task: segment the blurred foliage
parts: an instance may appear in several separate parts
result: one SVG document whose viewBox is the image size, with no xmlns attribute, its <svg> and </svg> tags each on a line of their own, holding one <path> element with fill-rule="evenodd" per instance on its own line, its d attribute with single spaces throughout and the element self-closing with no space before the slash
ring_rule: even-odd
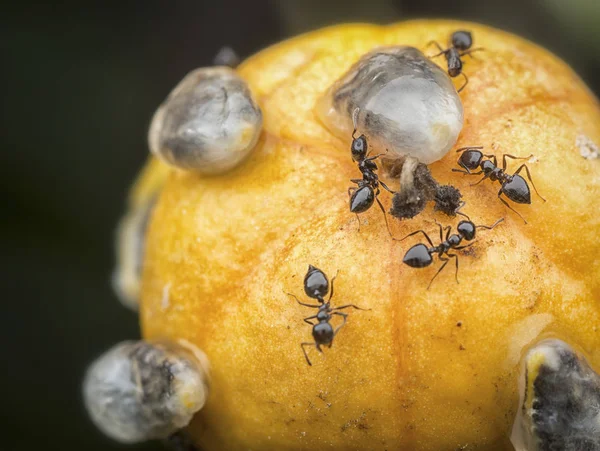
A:
<svg viewBox="0 0 600 451">
<path fill-rule="evenodd" d="M 559 27 L 556 31 L 558 36 L 569 36 L 569 41 L 577 43 L 576 51 L 581 57 L 593 59 L 597 61 L 600 60 L 600 0 L 542 0 L 542 4 L 552 13 Z"/>
<path fill-rule="evenodd" d="M 400 19 L 401 6 L 397 4 L 392 0 L 331 0 L 327 1 L 319 0 L 292 0 L 282 1 L 272 0 L 272 4 L 279 13 L 286 35 L 292 36 L 304 32 L 337 23 L 359 22 L 387 23 Z"/>
</svg>

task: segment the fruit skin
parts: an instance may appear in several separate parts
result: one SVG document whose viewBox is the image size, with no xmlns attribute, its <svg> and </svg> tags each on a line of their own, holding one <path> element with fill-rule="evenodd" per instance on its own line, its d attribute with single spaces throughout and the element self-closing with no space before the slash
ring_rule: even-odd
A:
<svg viewBox="0 0 600 451">
<path fill-rule="evenodd" d="M 250 86 L 264 113 L 264 130 L 258 145 L 245 163 L 226 175 L 207 178 L 177 170 L 170 171 L 149 226 L 142 285 L 141 316 L 143 336 L 149 339 L 186 339 L 206 352 L 213 369 L 208 403 L 187 429 L 204 450 L 405 450 L 511 449 L 508 438 L 518 403 L 518 362 L 522 348 L 542 336 L 557 336 L 583 352 L 597 372 L 600 362 L 600 160 L 583 159 L 575 141 L 582 136 L 600 144 L 600 105 L 579 78 L 561 61 L 543 49 L 513 35 L 473 23 L 423 20 L 386 26 L 346 25 L 323 29 L 270 47 L 244 62 L 237 70 Z M 548 202 L 533 197 L 533 204 L 514 206 L 530 221 L 527 225 L 495 198 L 500 185 L 487 182 L 470 187 L 478 179 L 451 172 L 458 156 L 452 152 L 430 167 L 437 181 L 457 185 L 468 204 L 464 209 L 477 224 L 490 224 L 504 216 L 505 222 L 492 231 L 480 231 L 477 243 L 462 258 L 457 285 L 450 264 L 427 292 L 426 287 L 438 265 L 416 270 L 400 263 L 406 251 L 420 240 L 417 236 L 400 243 L 390 240 L 380 211 L 376 207 L 363 214 L 360 234 L 355 216 L 348 211 L 348 180 L 359 175 L 350 155 L 350 138 L 341 142 L 319 123 L 312 109 L 319 95 L 363 54 L 379 45 L 412 45 L 422 49 L 433 38 L 443 44 L 457 28 L 472 31 L 476 45 L 486 49 L 464 65 L 471 82 L 461 94 L 465 110 L 465 125 L 456 147 L 484 144 L 486 153 L 536 156 L 529 166 L 537 188 Z M 303 297 L 302 279 L 310 263 L 332 277 L 339 268 L 333 305 L 353 303 L 373 311 L 353 311 L 330 349 L 311 353 L 312 368 L 304 360 L 299 343 L 310 340 L 310 328 L 301 319 L 315 313 L 297 304 L 285 291 Z M 398 238 L 422 227 L 437 241 L 435 219 L 455 226 L 457 222 L 427 209 L 413 220 L 400 222 L 390 217 L 392 231 Z M 392 199 L 383 192 L 381 199 L 388 209 Z M 509 163 L 513 172 L 520 163 Z"/>
</svg>

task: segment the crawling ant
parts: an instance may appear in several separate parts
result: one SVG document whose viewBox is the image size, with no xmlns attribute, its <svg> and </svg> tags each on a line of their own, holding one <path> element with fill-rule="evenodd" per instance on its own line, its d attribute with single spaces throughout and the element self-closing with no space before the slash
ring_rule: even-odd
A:
<svg viewBox="0 0 600 451">
<path fill-rule="evenodd" d="M 502 158 L 502 168 L 498 168 L 496 156 L 492 155 L 484 155 L 480 150 L 484 148 L 480 146 L 478 147 L 466 147 L 458 149 L 456 153 L 462 153 L 457 162 L 464 170 L 453 168 L 452 172 L 459 172 L 471 175 L 475 175 L 484 174 L 483 178 L 471 186 L 476 185 L 489 178 L 492 181 L 499 181 L 501 185 L 498 195 L 499 200 L 518 215 L 527 224 L 523 216 L 507 203 L 501 196 L 503 194 L 509 199 L 514 202 L 522 204 L 531 204 L 531 193 L 528 185 L 526 181 L 519 173 L 522 169 L 526 170 L 527 176 L 533 187 L 537 195 L 545 202 L 547 201 L 538 192 L 533 182 L 528 168 L 526 164 L 521 165 L 512 175 L 506 173 L 506 169 L 507 163 L 506 158 L 517 159 L 530 159 L 533 155 L 526 157 L 516 157 L 505 153 Z M 470 172 L 479 168 L 479 172 Z"/>
<path fill-rule="evenodd" d="M 434 280 L 447 264 L 451 258 L 455 258 L 456 264 L 456 270 L 455 277 L 458 284 L 458 270 L 459 266 L 458 255 L 449 253 L 450 250 L 459 250 L 467 248 L 474 244 L 474 242 L 461 246 L 462 241 L 472 241 L 476 235 L 476 229 L 481 228 L 491 230 L 504 220 L 503 217 L 490 226 L 476 225 L 469 219 L 460 221 L 457 227 L 457 233 L 451 234 L 451 225 L 444 228 L 436 220 L 436 224 L 439 226 L 440 242 L 439 246 L 435 246 L 429 236 L 422 229 L 411 233 L 398 241 L 400 241 L 419 233 L 423 234 L 431 247 L 428 247 L 422 243 L 416 244 L 407 251 L 402 262 L 413 268 L 421 268 L 429 266 L 433 261 L 433 255 L 437 254 L 439 259 L 444 262 L 433 277 L 427 288 L 428 291 Z M 444 239 L 443 235 L 443 231 L 447 231 Z M 458 213 L 460 214 L 468 218 L 464 213 Z"/>
<path fill-rule="evenodd" d="M 364 134 L 356 138 L 356 120 L 357 110 L 355 110 L 354 117 L 354 129 L 352 135 L 351 153 L 353 161 L 358 163 L 358 167 L 362 174 L 363 179 L 351 179 L 351 182 L 357 184 L 357 187 L 349 187 L 348 194 L 350 198 L 350 211 L 357 215 L 360 231 L 360 221 L 358 214 L 367 211 L 373 204 L 375 200 L 383 213 L 388 233 L 392 236 L 389 226 L 386 213 L 384 208 L 378 197 L 380 193 L 379 185 L 392 194 L 394 193 L 385 183 L 381 181 L 375 172 L 378 168 L 374 160 L 385 154 L 380 154 L 370 157 L 369 156 L 367 140 Z"/>
<path fill-rule="evenodd" d="M 456 31 L 451 36 L 449 48 L 444 49 L 435 41 L 430 41 L 427 45 L 435 44 L 440 51 L 441 52 L 430 57 L 434 58 L 443 54 L 447 60 L 448 70 L 448 74 L 453 78 L 461 75 L 464 77 L 465 81 L 462 87 L 456 92 L 460 92 L 465 88 L 469 81 L 467 76 L 462 71 L 463 63 L 461 58 L 466 55 L 471 56 L 472 52 L 483 50 L 483 48 L 477 48 L 471 49 L 473 42 L 471 33 L 468 31 Z"/>
<path fill-rule="evenodd" d="M 286 293 L 292 297 L 301 305 L 313 308 L 318 308 L 318 314 L 304 318 L 304 321 L 312 326 L 312 335 L 315 341 L 301 343 L 301 347 L 307 362 L 311 367 L 312 365 L 306 351 L 305 346 L 315 346 L 318 351 L 322 352 L 321 346 L 326 346 L 331 347 L 334 338 L 342 327 L 346 324 L 347 314 L 338 311 L 351 307 L 358 310 L 367 310 L 352 304 L 343 305 L 339 307 L 331 308 L 330 301 L 334 292 L 334 282 L 337 275 L 332 278 L 331 283 L 331 291 L 326 302 L 324 298 L 329 290 L 329 283 L 326 275 L 319 269 L 309 264 L 307 273 L 304 279 L 304 290 L 307 296 L 318 301 L 318 305 L 303 303 L 294 295 L 290 293 Z M 343 317 L 343 322 L 335 330 L 330 323 L 333 314 Z M 312 322 L 315 318 L 318 322 L 316 323 Z"/>
</svg>

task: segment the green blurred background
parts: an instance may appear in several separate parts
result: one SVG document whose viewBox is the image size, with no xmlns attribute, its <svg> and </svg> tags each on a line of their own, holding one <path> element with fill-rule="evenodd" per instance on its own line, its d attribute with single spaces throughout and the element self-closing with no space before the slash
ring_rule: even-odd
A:
<svg viewBox="0 0 600 451">
<path fill-rule="evenodd" d="M 2 316 L 3 370 L 0 376 L 4 402 L 0 451 L 59 449 L 66 450 L 163 449 L 155 443 L 125 448 L 101 436 L 87 419 L 80 398 L 81 379 L 87 363 L 117 341 L 139 337 L 136 315 L 122 307 L 111 290 L 114 227 L 123 210 L 127 188 L 147 156 L 146 129 L 154 109 L 183 75 L 195 67 L 209 65 L 221 46 L 231 45 L 243 58 L 285 37 L 330 24 L 347 21 L 387 22 L 418 17 L 447 17 L 484 22 L 518 33 L 551 49 L 569 62 L 597 94 L 600 90 L 600 0 L 502 0 L 498 1 L 398 0 L 333 1 L 321 0 L 258 1 L 244 0 L 196 1 L 142 0 L 114 2 L 15 2 L 0 8 L 0 32 L 2 99 L 0 180 L 4 200 L 1 227 L 3 279 L 7 285 Z"/>
</svg>

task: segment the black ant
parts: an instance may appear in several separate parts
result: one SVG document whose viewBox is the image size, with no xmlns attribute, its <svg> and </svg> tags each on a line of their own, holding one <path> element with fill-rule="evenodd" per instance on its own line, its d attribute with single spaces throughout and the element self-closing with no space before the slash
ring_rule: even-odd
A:
<svg viewBox="0 0 600 451">
<path fill-rule="evenodd" d="M 331 347 L 334 338 L 342 327 L 346 324 L 347 314 L 338 311 L 351 307 L 358 310 L 367 310 L 352 304 L 349 304 L 331 309 L 330 302 L 334 292 L 334 282 L 337 275 L 332 278 L 329 298 L 325 302 L 324 298 L 329 290 L 329 283 L 326 275 L 319 269 L 309 264 L 307 273 L 304 279 L 304 290 L 307 296 L 318 301 L 318 305 L 309 304 L 301 302 L 294 294 L 286 293 L 292 297 L 301 305 L 313 308 L 318 308 L 318 314 L 304 318 L 304 321 L 312 326 L 312 335 L 315 341 L 301 343 L 301 347 L 304 353 L 307 363 L 312 366 L 306 351 L 305 346 L 315 346 L 318 351 L 322 352 L 321 346 L 326 346 Z M 343 317 L 343 323 L 334 330 L 330 322 L 332 315 L 337 315 Z M 315 319 L 319 322 L 315 324 L 311 320 Z"/>
<path fill-rule="evenodd" d="M 458 165 L 461 166 L 464 170 L 453 168 L 452 172 L 459 172 L 471 175 L 475 175 L 484 174 L 483 178 L 471 186 L 476 185 L 489 178 L 492 181 L 499 181 L 502 185 L 498 193 L 498 197 L 507 207 L 513 211 L 527 223 L 523 216 L 508 204 L 501 196 L 503 194 L 509 199 L 514 202 L 522 204 L 531 204 L 531 193 L 526 180 L 518 173 L 524 168 L 531 183 L 537 195 L 545 202 L 547 201 L 538 192 L 533 182 L 528 168 L 526 164 L 521 165 L 512 175 L 506 173 L 506 169 L 507 163 L 506 158 L 517 159 L 530 159 L 533 155 L 526 157 L 516 157 L 505 153 L 502 158 L 503 163 L 502 168 L 498 168 L 496 156 L 492 155 L 484 155 L 480 150 L 484 147 L 466 147 L 458 149 L 456 153 L 462 153 L 458 160 Z M 479 172 L 470 172 L 479 168 Z"/>
<path fill-rule="evenodd" d="M 477 48 L 471 49 L 473 42 L 471 33 L 468 31 L 456 31 L 451 35 L 450 44 L 448 48 L 444 50 L 436 41 L 430 41 L 427 45 L 435 44 L 441 52 L 430 57 L 434 58 L 443 54 L 447 60 L 448 70 L 448 74 L 453 78 L 462 75 L 465 80 L 463 86 L 456 92 L 460 92 L 465 88 L 469 81 L 467 76 L 462 71 L 463 62 L 461 58 L 466 55 L 471 56 L 472 52 L 483 50 L 483 48 Z"/>
<path fill-rule="evenodd" d="M 392 194 L 394 193 L 385 183 L 381 181 L 375 172 L 378 168 L 374 160 L 385 154 L 380 154 L 370 157 L 369 156 L 367 140 L 363 133 L 357 139 L 356 135 L 356 120 L 357 110 L 355 110 L 354 117 L 354 129 L 352 135 L 351 153 L 353 161 L 358 163 L 358 167 L 362 174 L 363 179 L 351 179 L 351 182 L 357 184 L 357 187 L 349 187 L 348 194 L 350 198 L 350 211 L 357 215 L 360 231 L 360 221 L 358 214 L 367 211 L 376 200 L 383 214 L 388 232 L 392 236 L 389 226 L 386 213 L 384 208 L 378 197 L 380 193 L 379 185 Z"/>
<path fill-rule="evenodd" d="M 400 241 L 419 233 L 423 234 L 431 247 L 421 243 L 415 245 L 408 250 L 403 258 L 403 262 L 409 266 L 415 268 L 421 268 L 429 266 L 433 261 L 433 255 L 437 254 L 439 259 L 444 262 L 433 277 L 427 288 L 428 291 L 434 280 L 447 264 L 451 258 L 455 258 L 456 264 L 456 270 L 455 277 L 458 284 L 458 268 L 459 266 L 458 255 L 449 253 L 450 250 L 459 250 L 467 248 L 474 244 L 474 242 L 461 246 L 462 240 L 471 241 L 476 237 L 476 229 L 481 228 L 490 230 L 496 227 L 505 218 L 501 218 L 492 225 L 488 226 L 480 225 L 476 226 L 470 219 L 460 221 L 457 227 L 457 233 L 450 235 L 451 225 L 444 228 L 436 220 L 436 224 L 439 226 L 440 240 L 440 244 L 435 247 L 429 236 L 422 230 L 415 231 L 404 237 Z M 447 231 L 444 239 L 443 235 L 443 231 Z M 468 218 L 464 213 L 458 213 L 460 214 Z"/>
</svg>

